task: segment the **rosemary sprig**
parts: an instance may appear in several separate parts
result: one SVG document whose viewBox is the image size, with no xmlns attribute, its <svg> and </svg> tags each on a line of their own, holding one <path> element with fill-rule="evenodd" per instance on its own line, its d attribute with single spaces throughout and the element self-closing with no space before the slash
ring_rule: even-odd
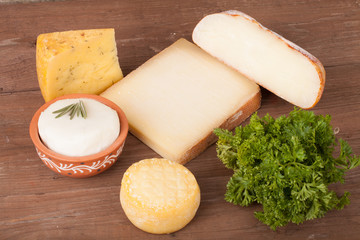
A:
<svg viewBox="0 0 360 240">
<path fill-rule="evenodd" d="M 53 112 L 53 114 L 59 114 L 54 118 L 58 118 L 68 113 L 69 113 L 71 121 L 73 119 L 75 115 L 78 117 L 80 116 L 84 118 L 85 120 L 87 117 L 87 115 L 86 110 L 84 104 L 81 100 L 78 101 L 80 102 L 71 104 Z"/>
</svg>

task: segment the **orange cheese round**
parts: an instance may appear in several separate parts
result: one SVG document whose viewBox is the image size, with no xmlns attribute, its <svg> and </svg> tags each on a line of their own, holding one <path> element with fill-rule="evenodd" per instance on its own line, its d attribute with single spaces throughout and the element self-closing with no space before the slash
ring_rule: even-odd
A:
<svg viewBox="0 0 360 240">
<path fill-rule="evenodd" d="M 125 173 L 121 182 L 120 201 L 125 214 L 134 225 L 144 231 L 156 234 L 162 234 L 171 233 L 179 230 L 185 226 L 192 220 L 195 215 L 200 203 L 200 189 L 194 176 L 187 168 L 182 165 L 166 159 L 153 158 L 140 161 L 132 165 Z"/>
</svg>

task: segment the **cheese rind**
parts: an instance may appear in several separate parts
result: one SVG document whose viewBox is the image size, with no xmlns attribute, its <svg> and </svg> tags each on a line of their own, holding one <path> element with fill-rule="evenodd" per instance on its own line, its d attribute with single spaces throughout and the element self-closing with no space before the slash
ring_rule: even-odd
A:
<svg viewBox="0 0 360 240">
<path fill-rule="evenodd" d="M 37 39 L 36 62 L 38 78 L 41 91 L 45 101 L 67 94 L 76 93 L 98 94 L 116 82 L 122 79 L 123 75 L 119 65 L 116 46 L 114 29 L 95 29 L 91 30 L 83 30 L 49 33 L 39 35 Z"/>
<path fill-rule="evenodd" d="M 109 99 L 119 105 L 124 111 L 127 116 L 132 133 L 163 157 L 183 164 L 199 154 L 215 140 L 212 130 L 225 124 L 229 130 L 244 120 L 260 106 L 260 89 L 256 84 L 211 56 L 193 44 L 183 39 L 181 39 L 148 61 L 116 84 L 100 95 Z M 245 111 L 244 106 L 248 106 Z"/>
<path fill-rule="evenodd" d="M 305 109 L 314 107 L 320 99 L 324 88 L 325 80 L 325 71 L 323 66 L 319 60 L 309 53 L 295 44 L 266 28 L 249 16 L 239 11 L 227 11 L 227 12 L 212 14 L 205 17 L 198 23 L 193 32 L 193 41 L 203 49 L 212 55 L 274 93 L 280 97 L 300 107 Z"/>
<path fill-rule="evenodd" d="M 171 233 L 179 230 L 185 226 L 192 220 L 196 213 L 200 203 L 200 190 L 194 175 L 185 167 L 170 160 L 153 158 L 155 159 L 146 159 L 138 162 L 129 167 L 123 176 L 121 184 L 120 197 L 120 201 L 123 209 L 126 215 L 135 226 L 149 233 L 160 234 Z"/>
</svg>

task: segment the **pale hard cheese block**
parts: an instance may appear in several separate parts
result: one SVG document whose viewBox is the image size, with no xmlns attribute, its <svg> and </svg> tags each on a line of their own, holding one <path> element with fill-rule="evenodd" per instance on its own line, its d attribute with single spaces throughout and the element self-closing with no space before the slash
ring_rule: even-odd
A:
<svg viewBox="0 0 360 240">
<path fill-rule="evenodd" d="M 193 44 L 184 39 L 180 39 L 131 73 L 122 80 L 105 91 L 101 96 L 109 99 L 119 105 L 125 113 L 128 119 L 131 132 L 163 157 L 183 164 L 199 154 L 214 141 L 215 137 L 212 133 L 213 129 L 219 127 L 231 129 L 243 121 L 260 106 L 260 90 L 258 85 L 243 76 L 236 71 L 223 64 Z"/>
<path fill-rule="evenodd" d="M 277 95 L 293 104 L 305 109 L 313 107 L 319 100 L 323 92 L 325 81 L 325 71 L 323 65 L 312 55 L 295 44 L 264 27 L 254 19 L 243 13 L 238 11 L 230 11 L 226 12 L 209 15 L 204 18 L 198 23 L 193 32 L 193 41 L 199 46 L 212 55 L 240 72 Z"/>
<path fill-rule="evenodd" d="M 123 209 L 126 215 L 135 226 L 149 233 L 160 234 L 171 233 L 180 230 L 192 220 L 196 213 L 200 203 L 200 189 L 194 176 L 188 169 L 181 165 L 170 160 L 153 158 L 140 161 L 134 164 L 124 173 L 121 184 L 120 197 L 120 201 Z"/>
<path fill-rule="evenodd" d="M 50 149 L 60 154 L 71 156 L 86 156 L 100 152 L 110 146 L 117 138 L 120 132 L 120 124 L 117 112 L 111 108 L 95 100 L 86 98 L 79 98 L 77 99 L 65 99 L 57 101 L 52 104 L 41 113 L 38 123 L 39 135 L 44 144 Z M 57 118 L 56 119 L 57 114 L 52 113 L 73 103 L 77 103 L 81 100 L 86 108 L 87 117 L 75 116 L 72 120 L 68 114 Z"/>
<path fill-rule="evenodd" d="M 98 94 L 116 82 L 123 78 L 123 75 L 118 60 L 114 29 L 94 29 L 92 30 L 85 30 L 58 32 L 43 34 L 39 35 L 37 39 L 36 60 L 38 79 L 41 91 L 45 101 L 48 101 L 62 95 L 76 93 Z"/>
</svg>

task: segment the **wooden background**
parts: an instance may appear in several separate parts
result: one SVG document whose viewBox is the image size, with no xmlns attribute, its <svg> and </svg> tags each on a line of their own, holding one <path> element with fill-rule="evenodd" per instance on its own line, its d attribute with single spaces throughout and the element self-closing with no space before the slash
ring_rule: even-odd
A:
<svg viewBox="0 0 360 240">
<path fill-rule="evenodd" d="M 37 35 L 48 32 L 68 30 L 111 27 L 115 28 L 120 64 L 126 75 L 148 59 L 181 37 L 191 40 L 192 30 L 199 20 L 207 14 L 233 9 L 241 10 L 275 31 L 306 49 L 321 60 L 327 72 L 326 86 L 322 99 L 313 110 L 319 114 L 332 114 L 332 125 L 340 129 L 338 136 L 348 141 L 356 154 L 360 154 L 360 0 L 295 0 L 291 1 L 281 0 L 266 1 L 260 0 L 231 0 L 221 1 L 189 0 L 175 1 L 153 0 L 149 1 L 131 0 L 118 1 L 114 0 L 85 1 L 62 1 L 34 3 L 0 3 L 0 239 L 360 239 L 360 167 L 348 173 L 345 184 L 336 184 L 330 187 L 340 194 L 345 190 L 351 191 L 351 204 L 341 211 L 330 211 L 324 218 L 306 222 L 301 225 L 291 224 L 274 232 L 254 218 L 253 211 L 261 209 L 257 204 L 246 208 L 235 206 L 223 200 L 227 182 L 232 173 L 223 166 L 217 158 L 214 145 L 186 165 L 195 175 L 201 188 L 201 204 L 196 216 L 188 226 L 173 234 L 160 236 L 148 234 L 134 227 L 125 216 L 119 202 L 120 181 L 125 170 L 137 160 L 159 156 L 133 136 L 129 135 L 123 153 L 116 165 L 104 173 L 88 179 L 73 179 L 61 176 L 48 169 L 37 156 L 28 133 L 28 127 L 33 114 L 44 102 L 40 93 L 35 70 L 35 44 Z M 274 116 L 285 114 L 292 110 L 293 106 L 263 89 L 262 106 L 258 113 L 262 116 L 268 112 Z"/>
</svg>

